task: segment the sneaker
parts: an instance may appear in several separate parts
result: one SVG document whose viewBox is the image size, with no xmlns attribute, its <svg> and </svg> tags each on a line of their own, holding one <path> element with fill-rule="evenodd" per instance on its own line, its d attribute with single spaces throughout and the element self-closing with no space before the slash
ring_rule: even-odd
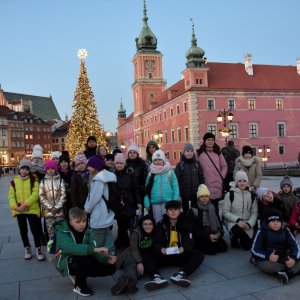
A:
<svg viewBox="0 0 300 300">
<path fill-rule="evenodd" d="M 128 274 L 127 277 L 128 275 L 128 281 L 127 285 L 128 289 L 128 293 L 132 294 L 138 292 L 139 288 L 137 286 L 137 281 L 136 277 L 133 276 Z"/>
<path fill-rule="evenodd" d="M 42 251 L 41 247 L 37 247 L 36 250 L 36 255 L 38 259 L 38 261 L 42 261 L 46 259 L 45 258 L 43 254 L 42 255 Z"/>
<path fill-rule="evenodd" d="M 32 246 L 28 246 L 26 247 L 25 248 L 25 260 L 28 260 L 32 258 L 31 247 Z"/>
<path fill-rule="evenodd" d="M 230 238 L 231 242 L 231 247 L 235 249 L 240 249 L 240 245 L 238 239 L 234 238 Z"/>
<path fill-rule="evenodd" d="M 128 277 L 127 274 L 122 274 L 118 279 L 116 285 L 115 285 L 111 288 L 111 292 L 113 296 L 116 296 L 122 293 L 123 292 L 125 292 L 127 285 L 128 281 Z"/>
<path fill-rule="evenodd" d="M 187 278 L 187 274 L 186 276 L 185 272 L 181 271 L 182 272 L 176 273 L 170 277 L 171 282 L 174 284 L 178 285 L 182 287 L 188 287 L 192 284 L 191 283 Z"/>
<path fill-rule="evenodd" d="M 155 275 L 152 280 L 145 283 L 144 286 L 147 290 L 152 291 L 159 289 L 164 288 L 168 285 L 168 281 L 161 276 L 159 275 Z"/>
<path fill-rule="evenodd" d="M 286 284 L 287 283 L 289 279 L 287 273 L 285 272 L 277 272 L 276 275 L 279 280 L 282 284 Z"/>
<path fill-rule="evenodd" d="M 83 285 L 81 286 L 78 285 L 74 287 L 73 292 L 74 292 L 82 296 L 88 297 L 89 296 L 93 295 L 93 291 L 86 285 Z"/>
</svg>

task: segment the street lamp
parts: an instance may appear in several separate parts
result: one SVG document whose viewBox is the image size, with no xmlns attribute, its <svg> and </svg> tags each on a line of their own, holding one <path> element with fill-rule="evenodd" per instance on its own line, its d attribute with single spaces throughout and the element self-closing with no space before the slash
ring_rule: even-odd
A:
<svg viewBox="0 0 300 300">
<path fill-rule="evenodd" d="M 259 145 L 258 152 L 261 153 L 262 153 L 263 150 L 264 154 L 263 156 L 258 156 L 261 158 L 264 163 L 264 169 L 266 169 L 266 163 L 269 157 L 270 159 L 270 156 L 267 156 L 265 152 L 267 151 L 268 154 L 271 150 L 268 144 L 262 144 L 264 145 Z"/>
<path fill-rule="evenodd" d="M 162 140 L 163 134 L 161 130 L 159 130 L 155 132 L 154 135 L 155 140 L 157 143 L 159 147 L 159 148 L 163 145 Z M 160 137 L 160 141 L 159 139 Z"/>
<path fill-rule="evenodd" d="M 224 116 L 224 121 L 223 125 L 224 127 L 223 129 L 219 129 L 219 132 L 223 134 L 221 135 L 225 137 L 225 143 L 227 146 L 227 138 L 232 130 L 228 128 L 226 128 L 226 116 L 227 116 L 229 123 L 233 120 L 233 116 L 234 116 L 231 112 L 231 110 L 226 111 L 224 108 L 224 111 L 219 111 L 219 114 L 217 115 L 217 119 L 219 123 L 221 123 Z"/>
</svg>

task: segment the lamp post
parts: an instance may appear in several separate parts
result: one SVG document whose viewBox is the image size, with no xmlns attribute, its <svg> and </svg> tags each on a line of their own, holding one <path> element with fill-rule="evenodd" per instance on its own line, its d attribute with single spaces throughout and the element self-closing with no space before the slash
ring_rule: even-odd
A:
<svg viewBox="0 0 300 300">
<path fill-rule="evenodd" d="M 258 152 L 261 153 L 263 152 L 261 151 L 264 151 L 264 155 L 263 156 L 259 156 L 262 160 L 264 163 L 264 169 L 266 169 L 266 162 L 270 156 L 266 156 L 265 150 L 266 151 L 267 151 L 268 154 L 270 152 L 270 148 L 268 144 L 262 144 L 264 145 L 259 145 Z"/>
<path fill-rule="evenodd" d="M 155 140 L 157 143 L 160 149 L 160 147 L 164 144 L 158 140 L 160 139 L 158 138 L 161 138 L 162 140 L 163 134 L 161 130 L 159 130 L 155 132 L 154 136 Z"/>
<path fill-rule="evenodd" d="M 226 111 L 224 108 L 224 111 L 219 111 L 219 113 L 217 117 L 218 122 L 221 123 L 224 116 L 224 122 L 223 124 L 224 128 L 219 130 L 225 138 L 225 143 L 227 146 L 227 138 L 232 130 L 228 128 L 226 128 L 226 115 L 230 124 L 233 119 L 233 115 L 234 116 L 231 112 L 231 110 Z"/>
</svg>

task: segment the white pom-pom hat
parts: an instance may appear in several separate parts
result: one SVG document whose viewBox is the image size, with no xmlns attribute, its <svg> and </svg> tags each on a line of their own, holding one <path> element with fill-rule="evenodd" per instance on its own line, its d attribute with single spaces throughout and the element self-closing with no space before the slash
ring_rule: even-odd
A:
<svg viewBox="0 0 300 300">
<path fill-rule="evenodd" d="M 43 159 L 43 148 L 39 145 L 38 144 L 33 147 L 32 158 L 38 157 L 39 158 Z"/>
</svg>

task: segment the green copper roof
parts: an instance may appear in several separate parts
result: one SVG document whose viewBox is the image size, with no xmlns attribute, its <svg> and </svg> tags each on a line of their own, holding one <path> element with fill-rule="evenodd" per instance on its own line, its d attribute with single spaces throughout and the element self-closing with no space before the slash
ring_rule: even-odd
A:
<svg viewBox="0 0 300 300">
<path fill-rule="evenodd" d="M 148 21 L 146 5 L 145 0 L 144 1 L 144 10 L 143 8 L 144 15 L 142 21 L 143 19 L 143 26 L 140 34 L 138 38 L 135 39 L 136 43 L 137 53 L 149 53 L 160 54 L 160 52 L 156 51 L 157 45 L 157 39 L 149 27 L 147 21 Z"/>
<path fill-rule="evenodd" d="M 186 63 L 187 68 L 196 67 L 204 67 L 205 65 L 205 60 L 203 57 L 205 53 L 205 52 L 202 48 L 198 47 L 197 46 L 197 40 L 195 36 L 194 29 L 194 27 L 192 27 L 192 32 L 191 46 L 188 51 L 187 50 L 185 57 L 189 60 Z"/>
<path fill-rule="evenodd" d="M 120 110 L 119 108 L 118 113 L 126 113 L 126 110 L 123 108 L 122 99 L 121 97 Z"/>
</svg>

